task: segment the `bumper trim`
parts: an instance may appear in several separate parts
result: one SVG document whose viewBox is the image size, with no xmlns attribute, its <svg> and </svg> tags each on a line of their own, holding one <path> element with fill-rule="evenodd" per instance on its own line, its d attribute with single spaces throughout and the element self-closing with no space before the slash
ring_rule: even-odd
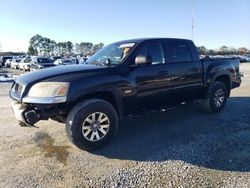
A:
<svg viewBox="0 0 250 188">
<path fill-rule="evenodd" d="M 27 123 L 24 118 L 23 113 L 25 109 L 22 108 L 22 105 L 14 101 L 12 101 L 11 104 L 13 112 L 16 118 L 19 122 L 23 122 L 23 123 L 27 124 Z"/>
<path fill-rule="evenodd" d="M 11 104 L 13 112 L 15 116 L 19 123 L 19 125 L 24 126 L 32 126 L 40 120 L 39 118 L 39 114 L 34 110 L 33 109 L 29 109 L 25 108 L 22 104 L 15 101 L 12 101 Z"/>
<path fill-rule="evenodd" d="M 24 97 L 22 100 L 23 103 L 27 103 L 40 104 L 53 104 L 62 103 L 66 102 L 67 98 L 67 96 L 61 96 L 59 97 Z"/>
</svg>

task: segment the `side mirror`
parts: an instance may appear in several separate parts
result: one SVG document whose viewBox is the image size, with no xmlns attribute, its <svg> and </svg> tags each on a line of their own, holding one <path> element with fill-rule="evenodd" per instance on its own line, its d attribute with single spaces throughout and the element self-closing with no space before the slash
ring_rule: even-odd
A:
<svg viewBox="0 0 250 188">
<path fill-rule="evenodd" d="M 143 55 L 138 55 L 135 59 L 135 65 L 151 64 L 152 64 L 152 57 L 148 55 L 147 56 Z"/>
<path fill-rule="evenodd" d="M 105 64 L 108 66 L 112 65 L 111 64 L 111 60 L 107 58 L 105 61 Z"/>
</svg>

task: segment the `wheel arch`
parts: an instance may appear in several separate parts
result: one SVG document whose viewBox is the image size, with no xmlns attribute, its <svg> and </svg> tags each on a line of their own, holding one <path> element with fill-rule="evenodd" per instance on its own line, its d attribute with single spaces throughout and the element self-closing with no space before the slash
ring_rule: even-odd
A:
<svg viewBox="0 0 250 188">
<path fill-rule="evenodd" d="M 114 107 L 117 112 L 119 119 L 122 119 L 123 117 L 123 111 L 121 99 L 114 93 L 110 91 L 98 91 L 96 92 L 90 93 L 80 96 L 74 103 L 78 104 L 79 103 L 85 100 L 91 99 L 93 98 L 100 99 L 104 100 L 108 102 Z"/>
<path fill-rule="evenodd" d="M 221 75 L 217 75 L 219 76 L 215 77 L 213 81 L 220 81 L 220 82 L 224 83 L 228 90 L 228 98 L 230 96 L 232 85 L 231 77 L 227 74 L 223 74 Z"/>
<path fill-rule="evenodd" d="M 228 90 L 228 98 L 230 95 L 232 86 L 232 82 L 230 74 L 227 72 L 220 72 L 216 74 L 215 74 L 207 85 L 206 90 L 205 88 L 204 96 L 205 96 L 210 87 L 210 85 L 216 81 L 218 81 L 223 82 L 226 86 Z"/>
</svg>

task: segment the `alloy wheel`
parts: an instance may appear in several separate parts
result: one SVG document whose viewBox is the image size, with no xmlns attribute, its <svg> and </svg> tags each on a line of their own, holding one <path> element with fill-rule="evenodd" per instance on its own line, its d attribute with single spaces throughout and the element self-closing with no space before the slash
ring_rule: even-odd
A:
<svg viewBox="0 0 250 188">
<path fill-rule="evenodd" d="M 214 97 L 214 103 L 217 108 L 220 108 L 224 102 L 225 98 L 225 95 L 223 90 L 221 89 L 219 89 L 215 92 Z"/>
<path fill-rule="evenodd" d="M 85 139 L 92 142 L 100 141 L 102 139 L 106 136 L 109 130 L 110 125 L 110 121 L 108 117 L 105 113 L 100 112 L 96 112 L 91 114 L 84 120 L 82 127 L 82 133 Z"/>
</svg>

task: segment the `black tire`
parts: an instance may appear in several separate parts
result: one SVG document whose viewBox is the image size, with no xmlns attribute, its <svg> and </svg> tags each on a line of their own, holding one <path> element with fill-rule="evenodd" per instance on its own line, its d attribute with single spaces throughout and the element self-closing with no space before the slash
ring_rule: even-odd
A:
<svg viewBox="0 0 250 188">
<path fill-rule="evenodd" d="M 99 99 L 90 99 L 80 103 L 73 108 L 67 118 L 66 123 L 66 130 L 67 136 L 71 142 L 79 148 L 83 150 L 92 151 L 100 148 L 107 144 L 115 135 L 118 129 L 118 116 L 116 111 L 112 105 L 106 101 Z M 83 134 L 83 125 L 84 123 L 91 114 L 96 113 L 100 113 L 98 112 L 102 113 L 108 117 L 109 127 L 106 134 L 101 140 L 93 141 L 88 140 Z M 99 133 L 100 134 L 102 134 L 99 129 L 95 131 Z M 93 134 L 93 131 L 89 134 Z M 95 135 L 96 139 L 98 138 Z"/>
<path fill-rule="evenodd" d="M 228 89 L 224 83 L 219 81 L 212 82 L 206 94 L 205 100 L 204 98 L 202 101 L 202 105 L 204 110 L 210 113 L 217 113 L 221 111 L 222 111 L 225 106 L 228 96 Z M 223 101 L 219 100 L 218 96 L 218 92 L 223 94 L 222 95 L 224 96 Z M 218 105 L 218 100 L 220 103 L 220 105 Z M 219 92 L 220 91 L 222 92 Z"/>
</svg>

